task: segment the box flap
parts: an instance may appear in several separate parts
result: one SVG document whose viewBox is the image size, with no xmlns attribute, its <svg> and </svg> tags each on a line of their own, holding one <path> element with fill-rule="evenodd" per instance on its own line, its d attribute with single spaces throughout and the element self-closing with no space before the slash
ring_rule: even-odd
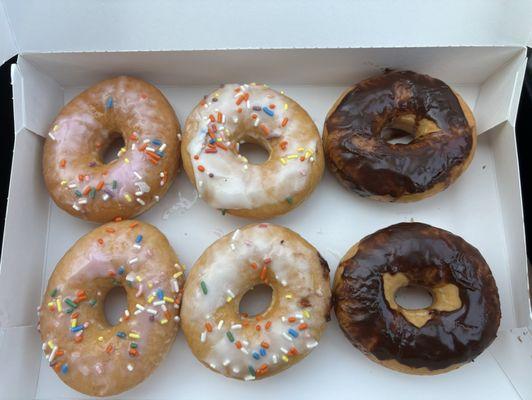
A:
<svg viewBox="0 0 532 400">
<path fill-rule="evenodd" d="M 0 1 L 0 66 L 12 57 L 17 54 L 17 49 L 15 43 L 14 38 L 9 22 L 8 16 L 5 9 L 4 4 Z"/>
<path fill-rule="evenodd" d="M 475 107 L 475 116 L 479 122 L 477 128 L 480 134 L 507 120 L 514 126 L 523 81 L 526 64 L 526 49 L 523 48 L 520 54 L 517 55 L 498 70 L 483 83 L 480 90 L 479 100 Z M 498 104 L 507 104 L 507 107 L 499 107 Z"/>
<path fill-rule="evenodd" d="M 15 133 L 24 128 L 43 137 L 47 135 L 51 118 L 64 104 L 63 94 L 62 89 L 56 81 L 36 69 L 22 57 L 18 57 L 17 66 L 12 74 L 13 87 L 14 93 L 18 95 L 14 100 Z"/>
<path fill-rule="evenodd" d="M 333 3 L 320 0 L 272 2 L 228 0 L 221 2 L 201 0 L 187 2 L 126 0 L 74 2 L 67 0 L 32 1 L 28 0 L 0 0 L 6 13 L 0 19 L 11 21 L 14 42 L 21 53 L 36 52 L 156 50 L 192 50 L 238 48 L 295 48 L 461 46 L 526 45 L 531 33 L 532 2 L 525 0 L 514 0 L 510 8 L 506 0 L 449 0 L 444 2 L 421 0 L 412 0 L 408 2 L 392 2 L 385 0 L 339 0 Z"/>
</svg>

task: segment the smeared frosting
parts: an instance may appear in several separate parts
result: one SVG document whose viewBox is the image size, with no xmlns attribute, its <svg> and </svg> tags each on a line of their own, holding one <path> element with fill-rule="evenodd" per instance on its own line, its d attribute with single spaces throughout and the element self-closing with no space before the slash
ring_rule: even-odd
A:
<svg viewBox="0 0 532 400">
<path fill-rule="evenodd" d="M 268 224 L 258 224 L 237 230 L 220 239 L 207 249 L 192 269 L 185 291 L 182 314 L 184 331 L 197 357 L 213 370 L 234 378 L 250 380 L 276 373 L 302 358 L 316 346 L 327 319 L 330 306 L 330 294 L 328 268 L 315 249 L 295 233 L 285 228 Z M 242 296 L 254 286 L 262 283 L 270 285 L 273 290 L 272 305 L 263 313 L 254 317 L 239 314 L 239 303 Z"/>
<path fill-rule="evenodd" d="M 146 210 L 165 193 L 176 172 L 178 162 L 179 128 L 175 113 L 160 91 L 143 81 L 128 77 L 120 77 L 101 82 L 88 89 L 75 98 L 62 109 L 53 123 L 44 147 L 43 168 L 46 185 L 56 203 L 70 214 L 92 221 L 106 222 L 116 217 L 129 218 Z M 117 154 L 117 159 L 106 164 L 102 159 L 105 149 L 120 134 L 124 140 L 124 145 Z"/>
<path fill-rule="evenodd" d="M 253 209 L 282 202 L 290 203 L 292 198 L 304 190 L 311 184 L 310 179 L 311 173 L 320 167 L 316 164 L 316 153 L 321 144 L 318 132 L 310 117 L 294 101 L 264 85 L 246 84 L 226 84 L 203 99 L 190 115 L 186 126 L 184 143 L 193 168 L 195 184 L 201 196 L 213 207 L 221 209 Z M 239 154 L 239 145 L 243 142 L 258 143 L 270 152 L 269 160 L 259 165 L 252 164 L 243 155 Z"/>
<path fill-rule="evenodd" d="M 100 396 L 116 394 L 135 386 L 154 370 L 173 342 L 178 328 L 180 303 L 184 281 L 183 269 L 177 262 L 175 254 L 162 234 L 152 226 L 134 221 L 126 221 L 119 223 L 111 223 L 98 228 L 82 238 L 68 251 L 59 263 L 50 278 L 40 311 L 40 328 L 44 354 L 50 364 L 65 383 L 77 390 L 87 394 Z M 126 290 L 128 306 L 117 325 L 111 327 L 104 316 L 104 300 L 109 290 L 120 285 Z"/>
</svg>

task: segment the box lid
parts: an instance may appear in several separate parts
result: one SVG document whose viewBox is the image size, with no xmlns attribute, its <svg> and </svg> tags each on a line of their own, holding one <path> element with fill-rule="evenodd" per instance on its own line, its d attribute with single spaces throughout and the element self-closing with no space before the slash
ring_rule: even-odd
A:
<svg viewBox="0 0 532 400">
<path fill-rule="evenodd" d="M 523 46 L 532 41 L 532 2 L 525 0 L 450 0 L 443 2 L 436 0 L 391 1 L 387 0 L 338 0 L 334 2 L 320 0 L 288 1 L 228 0 L 222 1 L 202 0 L 179 2 L 168 0 L 115 0 L 111 2 L 103 0 L 76 2 L 69 0 L 0 0 L 0 59 L 2 63 L 17 53 L 52 52 L 219 49 L 231 48 L 386 47 L 451 46 Z"/>
</svg>

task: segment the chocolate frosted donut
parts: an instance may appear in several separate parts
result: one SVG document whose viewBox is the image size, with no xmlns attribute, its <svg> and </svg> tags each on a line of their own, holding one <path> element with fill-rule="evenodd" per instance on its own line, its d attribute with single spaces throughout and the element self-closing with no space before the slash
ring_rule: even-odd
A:
<svg viewBox="0 0 532 400">
<path fill-rule="evenodd" d="M 333 288 L 333 298 L 335 310 L 340 326 L 348 339 L 371 359 L 389 368 L 410 374 L 437 374 L 451 370 L 475 359 L 495 339 L 501 316 L 499 298 L 495 281 L 487 264 L 478 250 L 459 237 L 444 230 L 420 223 L 400 223 L 380 230 L 366 237 L 352 247 L 341 261 L 336 273 Z M 395 295 L 398 289 L 406 286 L 421 286 L 431 291 L 433 302 L 429 307 L 414 310 L 402 308 L 395 302 Z"/>
<path fill-rule="evenodd" d="M 441 80 L 409 71 L 390 72 L 364 80 L 346 91 L 327 114 L 323 135 L 327 159 L 330 168 L 345 187 L 363 196 L 385 201 L 416 201 L 435 194 L 447 188 L 467 167 L 471 161 L 476 147 L 476 135 L 475 120 L 467 104 Z M 407 133 L 414 138 L 410 143 L 389 143 L 388 140 Z"/>
</svg>

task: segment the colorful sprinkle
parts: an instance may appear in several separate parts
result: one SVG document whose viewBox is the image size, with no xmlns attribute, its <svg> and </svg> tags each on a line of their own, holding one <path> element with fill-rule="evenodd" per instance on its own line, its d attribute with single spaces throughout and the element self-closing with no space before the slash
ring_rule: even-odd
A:
<svg viewBox="0 0 532 400">
<path fill-rule="evenodd" d="M 233 335 L 229 330 L 228 332 L 227 330 L 226 335 L 230 342 L 234 342 L 235 340 L 234 336 Z"/>
<path fill-rule="evenodd" d="M 264 113 L 265 113 L 271 117 L 275 114 L 274 113 L 271 109 L 267 107 L 263 107 L 263 109 L 262 109 Z"/>
<path fill-rule="evenodd" d="M 73 308 L 77 308 L 78 306 L 79 305 L 75 303 L 70 299 L 68 298 L 64 300 L 66 304 Z"/>
<path fill-rule="evenodd" d="M 283 332 L 282 335 L 284 338 L 290 341 L 292 341 L 292 338 L 285 332 Z"/>
<path fill-rule="evenodd" d="M 250 365 L 249 367 L 248 365 L 248 370 L 250 374 L 254 377 L 256 376 L 256 372 L 254 368 Z"/>
<path fill-rule="evenodd" d="M 200 284 L 203 294 L 206 295 L 208 292 L 208 290 L 205 282 L 203 281 L 202 280 Z"/>
<path fill-rule="evenodd" d="M 299 336 L 298 332 L 291 328 L 290 329 L 289 327 L 288 332 L 292 337 L 297 338 Z"/>
<path fill-rule="evenodd" d="M 259 127 L 263 132 L 265 135 L 269 135 L 270 131 L 270 129 L 263 123 L 262 122 L 259 126 Z"/>
</svg>

